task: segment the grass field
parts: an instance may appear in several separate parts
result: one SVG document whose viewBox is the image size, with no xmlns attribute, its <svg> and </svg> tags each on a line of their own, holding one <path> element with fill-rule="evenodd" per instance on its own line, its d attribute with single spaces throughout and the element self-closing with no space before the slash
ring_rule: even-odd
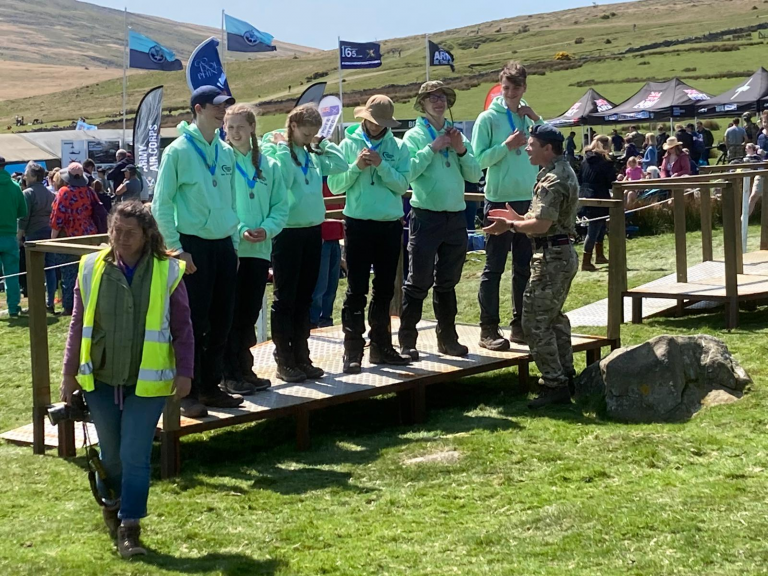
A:
<svg viewBox="0 0 768 576">
<path fill-rule="evenodd" d="M 30 449 L 0 444 L 0 574 L 60 574 L 373 575 L 636 575 L 745 576 L 765 573 L 768 521 L 766 471 L 768 464 L 766 369 L 764 346 L 768 309 L 761 307 L 757 312 L 740 314 L 740 329 L 725 333 L 722 312 L 651 320 L 640 326 L 623 326 L 623 343 L 636 344 L 658 334 L 711 334 L 721 337 L 755 380 L 754 391 L 737 404 L 707 410 L 686 424 L 630 425 L 615 424 L 575 406 L 530 413 L 516 388 L 516 371 L 504 370 L 428 390 L 429 418 L 423 426 L 396 426 L 398 405 L 391 397 L 324 410 L 313 417 L 313 448 L 304 454 L 294 451 L 292 423 L 281 420 L 183 438 L 183 475 L 172 481 L 160 481 L 155 468 L 144 539 L 153 552 L 144 560 L 125 563 L 113 551 L 87 487 L 82 458 L 71 461 L 33 456 Z M 0 318 L 0 430 L 28 423 L 30 406 L 29 354 L 25 318 L 13 321 Z M 639 238 L 628 243 L 629 283 L 633 286 L 674 271 L 673 236 Z M 460 321 L 477 322 L 476 290 L 483 257 L 470 254 L 459 289 Z M 607 272 L 578 273 L 566 307 L 571 309 L 606 296 Z M 58 374 L 66 327 L 63 319 L 50 319 L 51 374 Z M 698 236 L 689 234 L 689 262 L 699 262 Z M 509 313 L 509 272 L 503 280 L 502 318 Z M 715 235 L 715 254 L 721 250 L 720 230 Z M 749 239 L 753 247 L 759 232 L 752 226 Z M 583 327 L 582 331 L 601 333 L 603 329 Z M 432 462 L 413 461 L 428 455 Z"/>
</svg>

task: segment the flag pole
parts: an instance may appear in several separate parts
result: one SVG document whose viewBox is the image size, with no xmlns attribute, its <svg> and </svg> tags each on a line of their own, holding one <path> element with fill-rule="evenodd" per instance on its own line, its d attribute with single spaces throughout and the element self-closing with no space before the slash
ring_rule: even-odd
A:
<svg viewBox="0 0 768 576">
<path fill-rule="evenodd" d="M 430 54 L 429 47 L 428 32 L 425 35 L 425 39 L 426 59 L 425 57 L 426 65 L 426 81 L 429 81 L 430 69 Z"/>
<path fill-rule="evenodd" d="M 226 48 L 225 25 L 225 11 L 226 10 L 222 9 L 221 32 L 221 46 L 222 48 L 221 52 L 221 56 L 223 71 L 226 77 Z"/>
<path fill-rule="evenodd" d="M 123 58 L 123 82 L 122 105 L 122 147 L 127 149 L 126 138 L 126 118 L 127 96 L 127 52 L 128 36 L 127 13 L 127 6 L 124 9 L 124 35 Z"/>
<path fill-rule="evenodd" d="M 338 42 L 339 60 L 339 99 L 341 103 L 340 130 L 340 134 L 343 135 L 344 131 L 343 122 L 344 124 L 343 88 L 342 65 L 342 57 L 340 40 L 340 36 L 337 37 Z"/>
</svg>

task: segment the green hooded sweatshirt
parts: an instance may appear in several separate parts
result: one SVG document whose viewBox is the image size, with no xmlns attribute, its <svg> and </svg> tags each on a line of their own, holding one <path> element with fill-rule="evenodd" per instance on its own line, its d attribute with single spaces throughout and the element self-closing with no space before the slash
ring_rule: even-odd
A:
<svg viewBox="0 0 768 576">
<path fill-rule="evenodd" d="M 319 145 L 322 154 L 309 154 L 305 148 L 290 144 L 301 165 L 297 165 L 293 158 L 288 144 L 283 142 L 275 145 L 272 141 L 272 133 L 264 134 L 262 149 L 265 154 L 277 161 L 287 191 L 289 210 L 285 228 L 304 228 L 319 225 L 324 221 L 326 212 L 323 196 L 323 177 L 346 171 L 347 166 L 339 147 L 325 139 Z M 305 177 L 303 168 L 308 159 L 307 172 Z"/>
<path fill-rule="evenodd" d="M 239 243 L 238 219 L 236 211 L 235 170 L 234 153 L 232 147 L 220 139 L 218 130 L 211 144 L 206 142 L 197 126 L 183 121 L 177 126 L 180 136 L 165 149 L 160 166 L 152 204 L 152 210 L 167 247 L 171 250 L 182 250 L 179 233 L 197 236 L 204 239 L 215 240 L 231 237 L 236 251 Z M 196 144 L 206 157 L 205 163 L 198 153 L 190 140 Z M 216 162 L 215 177 L 207 168 Z M 214 159 L 218 148 L 218 160 Z M 214 178 L 218 186 L 212 186 Z"/>
<path fill-rule="evenodd" d="M 0 236 L 16 236 L 17 232 L 17 219 L 27 216 L 27 205 L 20 187 L 6 170 L 0 168 Z"/>
<path fill-rule="evenodd" d="M 486 200 L 493 202 L 505 202 L 531 200 L 533 189 L 539 169 L 530 163 L 528 154 L 521 147 L 519 155 L 516 150 L 509 150 L 504 143 L 508 136 L 513 132 L 507 116 L 507 107 L 503 97 L 500 96 L 494 99 L 489 109 L 479 115 L 473 128 L 472 145 L 481 168 L 487 169 L 485 191 Z M 530 135 L 530 129 L 535 124 L 542 124 L 541 120 L 535 123 L 529 118 L 512 113 L 514 124 L 518 129 L 524 127 L 526 137 Z M 520 106 L 527 106 L 526 102 L 522 99 Z"/>
<path fill-rule="evenodd" d="M 252 150 L 245 156 L 234 147 L 237 174 L 235 175 L 237 212 L 240 223 L 238 229 L 240 240 L 238 252 L 239 257 L 271 259 L 272 239 L 282 231 L 288 216 L 288 199 L 279 166 L 276 161 L 261 153 L 260 160 L 261 178 L 255 178 L 256 171 L 252 162 Z M 266 240 L 256 243 L 244 239 L 243 235 L 248 229 L 263 228 L 266 232 Z"/>
<path fill-rule="evenodd" d="M 464 199 L 465 182 L 478 183 L 482 175 L 482 171 L 474 155 L 470 142 L 462 135 L 462 139 L 467 150 L 461 158 L 452 147 L 436 153 L 432 150 L 431 143 L 453 125 L 446 121 L 444 127 L 439 131 L 432 129 L 435 136 L 433 139 L 427 127 L 425 118 L 421 117 L 416 122 L 415 126 L 405 133 L 404 140 L 411 154 L 410 173 L 412 192 L 411 206 L 428 210 L 453 212 L 464 211 L 466 207 Z M 451 165 L 446 167 L 446 162 Z"/>
<path fill-rule="evenodd" d="M 388 129 L 381 139 L 371 142 L 381 157 L 381 163 L 378 167 L 370 166 L 362 170 L 356 164 L 359 153 L 365 148 L 369 147 L 364 138 L 362 124 L 350 126 L 346 131 L 346 137 L 341 144 L 341 149 L 348 167 L 348 171 L 328 178 L 328 185 L 333 194 L 346 194 L 346 202 L 343 214 L 351 218 L 378 221 L 396 221 L 404 216 L 402 197 L 408 188 L 410 156 L 407 148 L 401 140 L 393 136 Z"/>
</svg>

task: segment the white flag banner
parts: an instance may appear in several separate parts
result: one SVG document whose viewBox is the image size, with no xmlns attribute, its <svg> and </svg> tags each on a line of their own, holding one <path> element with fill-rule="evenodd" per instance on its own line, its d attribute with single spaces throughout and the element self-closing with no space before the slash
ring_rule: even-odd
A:
<svg viewBox="0 0 768 576">
<path fill-rule="evenodd" d="M 323 98 L 319 105 L 319 109 L 323 123 L 317 135 L 327 138 L 330 138 L 336 128 L 342 113 L 342 104 L 339 97 L 330 95 Z"/>
</svg>

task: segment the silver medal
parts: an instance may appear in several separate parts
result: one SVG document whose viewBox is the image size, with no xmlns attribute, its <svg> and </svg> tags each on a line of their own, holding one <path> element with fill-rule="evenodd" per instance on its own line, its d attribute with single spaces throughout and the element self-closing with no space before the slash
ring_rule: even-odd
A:
<svg viewBox="0 0 768 576">
<path fill-rule="evenodd" d="M 449 167 L 450 169 L 451 165 L 450 161 L 446 161 L 445 165 L 448 169 Z"/>
<path fill-rule="evenodd" d="M 305 177 L 305 184 L 308 184 L 309 182 L 307 177 Z"/>
<path fill-rule="evenodd" d="M 516 150 L 516 153 L 518 156 L 521 155 L 522 152 L 521 151 L 518 147 Z"/>
<path fill-rule="evenodd" d="M 214 178 L 212 181 L 213 186 L 216 187 L 217 187 L 218 184 L 216 179 Z"/>
</svg>

